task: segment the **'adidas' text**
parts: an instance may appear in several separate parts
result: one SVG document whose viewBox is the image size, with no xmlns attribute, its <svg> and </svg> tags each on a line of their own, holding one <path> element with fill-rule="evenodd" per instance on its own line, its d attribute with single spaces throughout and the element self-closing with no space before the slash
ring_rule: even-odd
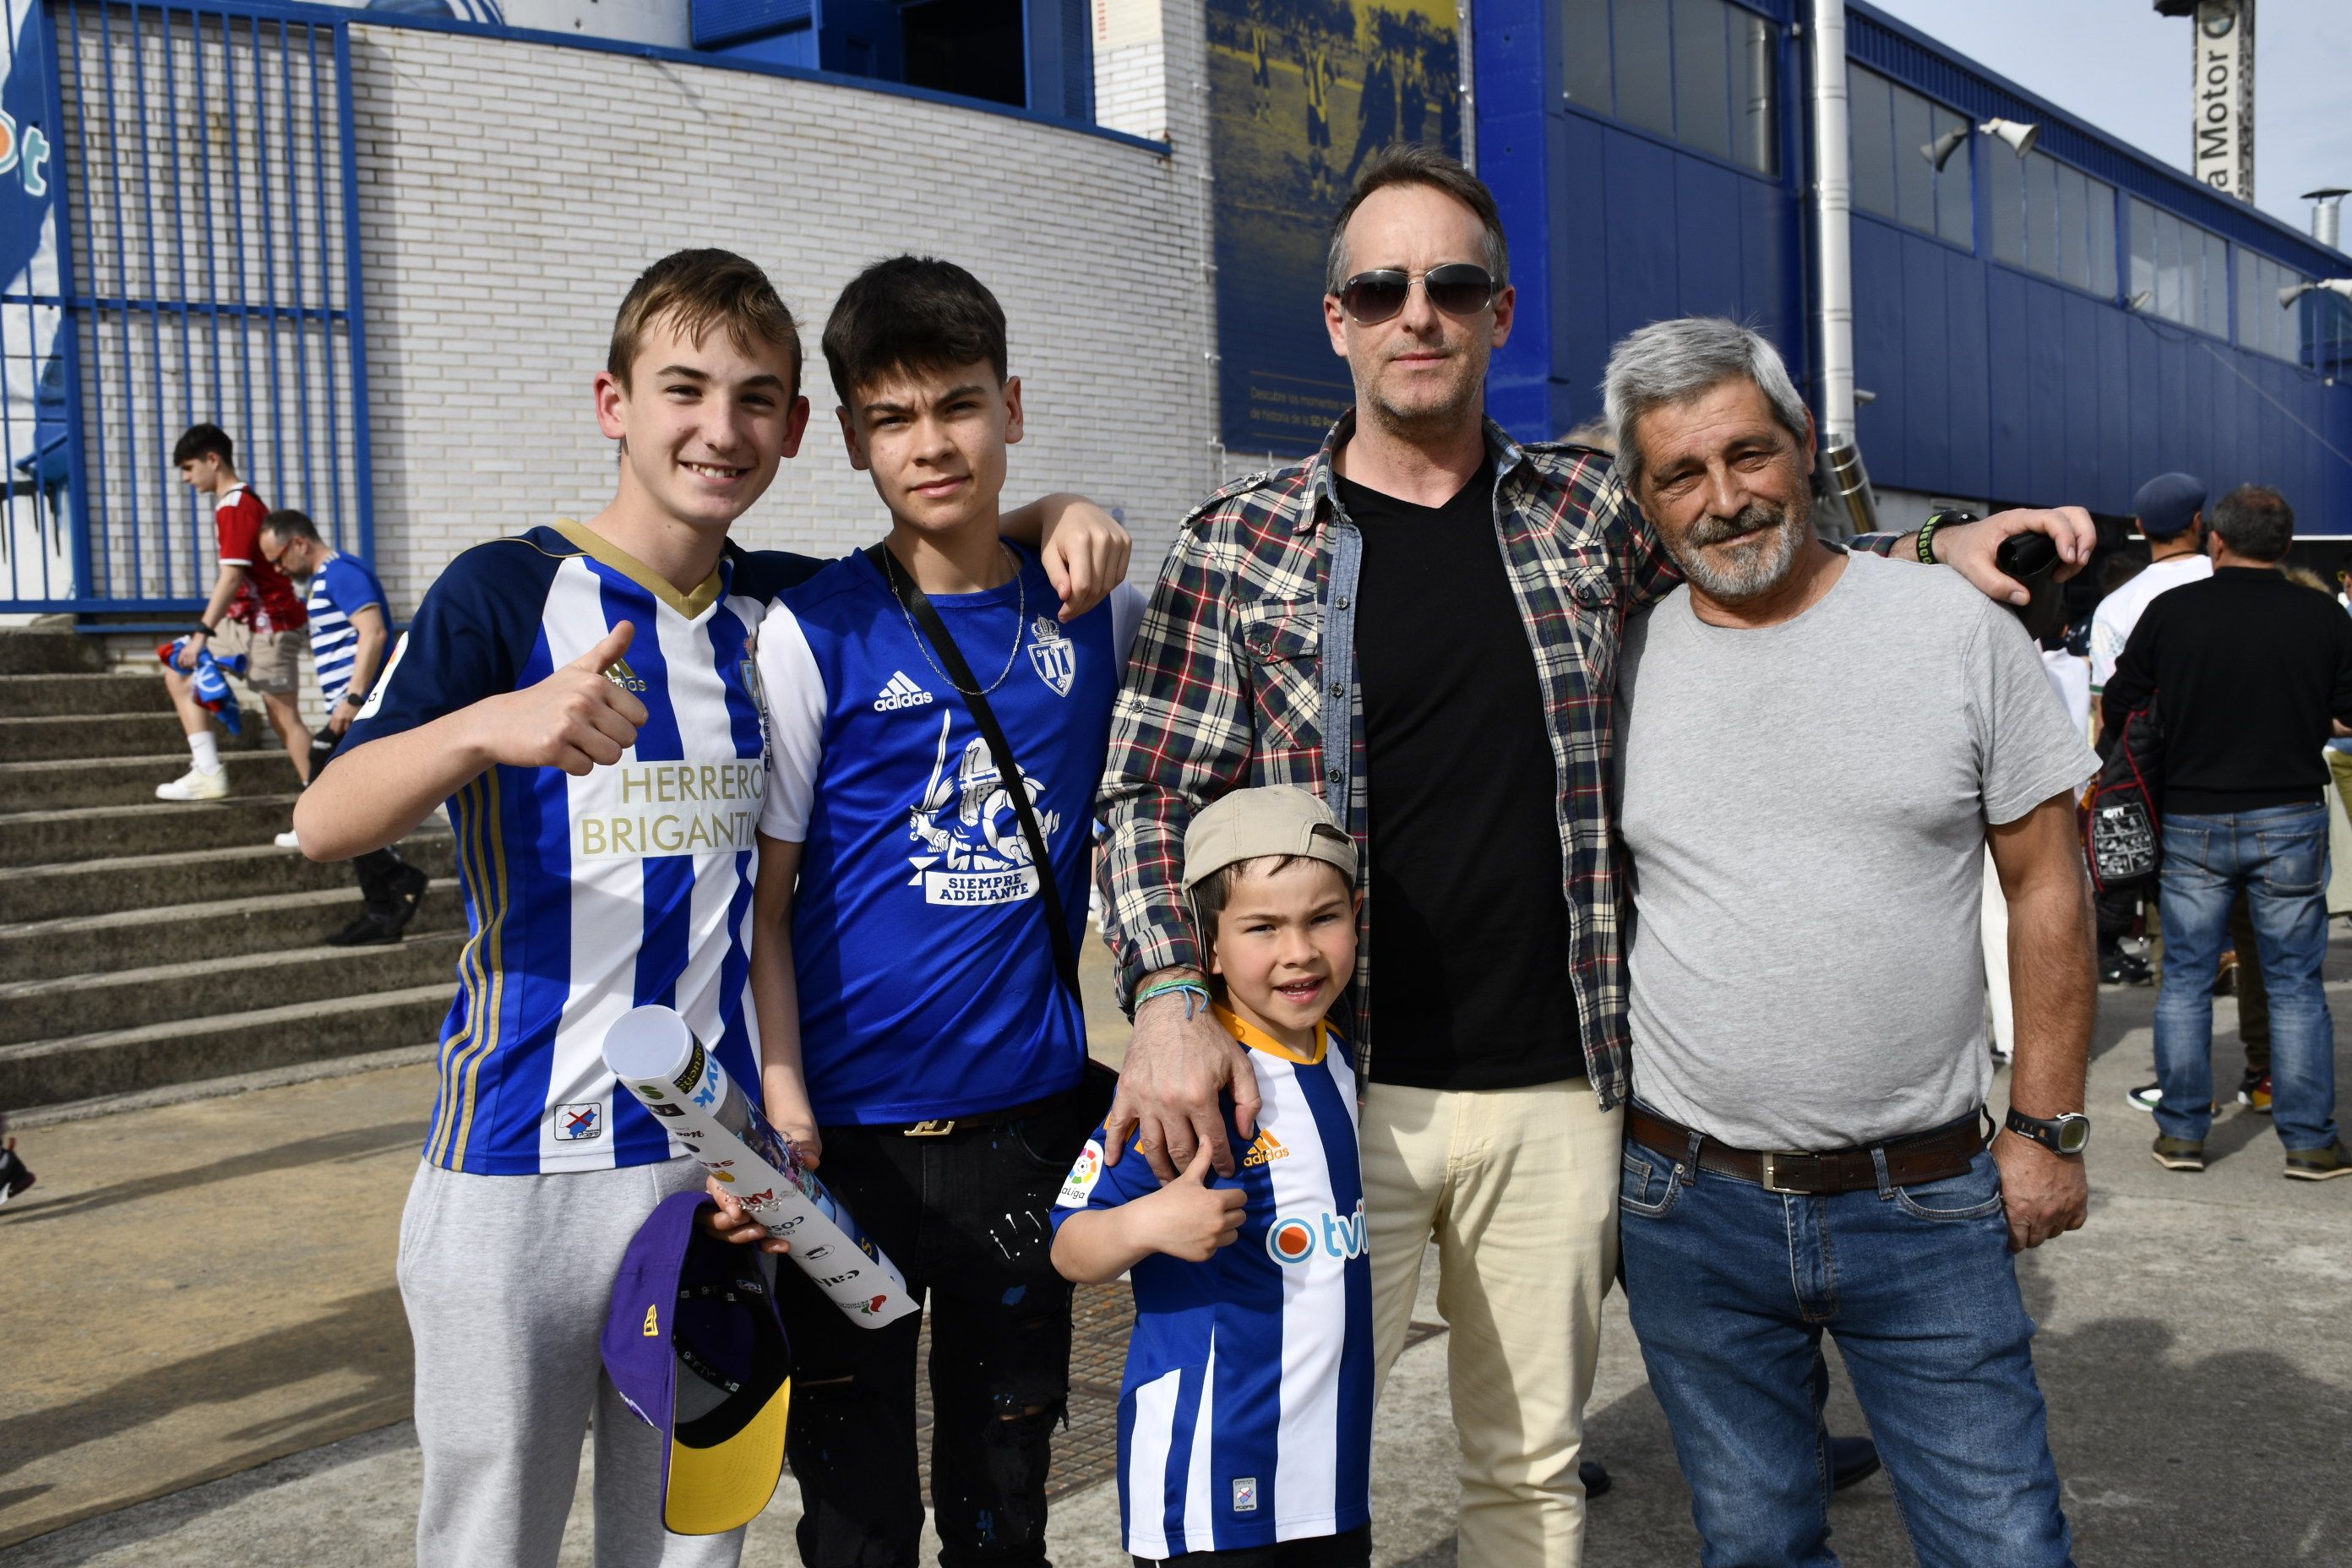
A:
<svg viewBox="0 0 2352 1568">
<path fill-rule="evenodd" d="M 919 686 L 902 670 L 894 673 L 872 705 L 876 711 L 889 711 L 920 707 L 932 704 L 935 700 L 932 694 Z"/>
</svg>

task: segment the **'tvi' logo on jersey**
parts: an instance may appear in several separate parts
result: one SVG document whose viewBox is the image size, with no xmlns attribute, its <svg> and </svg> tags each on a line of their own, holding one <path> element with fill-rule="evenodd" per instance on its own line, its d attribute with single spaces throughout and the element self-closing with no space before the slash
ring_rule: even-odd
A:
<svg viewBox="0 0 2352 1568">
<path fill-rule="evenodd" d="M 1280 1216 L 1268 1227 L 1265 1246 L 1269 1258 L 1282 1266 L 1302 1266 L 1319 1255 L 1344 1261 L 1366 1255 L 1367 1247 L 1364 1211 L 1360 1199 L 1350 1215 L 1342 1217 L 1325 1211 L 1318 1214 Z"/>
</svg>

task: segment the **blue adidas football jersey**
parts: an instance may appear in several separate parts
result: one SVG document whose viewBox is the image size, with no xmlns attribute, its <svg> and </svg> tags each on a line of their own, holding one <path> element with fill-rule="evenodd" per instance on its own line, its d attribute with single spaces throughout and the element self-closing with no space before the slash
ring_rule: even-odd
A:
<svg viewBox="0 0 2352 1568">
<path fill-rule="evenodd" d="M 1321 1026 L 1313 1059 L 1302 1059 L 1222 1007 L 1217 1016 L 1244 1046 L 1264 1100 L 1255 1135 L 1233 1178 L 1212 1177 L 1213 1187 L 1240 1186 L 1247 1199 L 1238 1239 L 1202 1264 L 1154 1254 L 1130 1270 L 1136 1313 L 1119 1406 L 1118 1488 L 1128 1552 L 1152 1559 L 1336 1534 L 1369 1524 L 1373 1372 L 1370 1280 L 1359 1157 L 1355 1078 L 1343 1041 Z M 1066 1179 L 1053 1216 L 1056 1227 L 1077 1211 L 1112 1208 L 1160 1189 L 1149 1163 L 1131 1148 L 1114 1167 L 1103 1164 L 1104 1132 L 1098 1128 Z M 1240 1149 L 1229 1095 L 1224 1101 L 1228 1135 Z"/>
<path fill-rule="evenodd" d="M 384 618 L 388 631 L 391 624 L 388 603 L 379 580 L 355 558 L 339 552 L 317 569 L 310 577 L 306 606 L 310 647 L 322 700 L 331 712 L 350 685 L 360 634 L 350 617 L 360 610 L 373 605 Z"/>
<path fill-rule="evenodd" d="M 872 560 L 858 552 L 782 596 L 760 633 L 759 662 L 774 747 L 761 832 L 804 847 L 792 922 L 807 1087 L 820 1123 L 886 1125 L 999 1110 L 1055 1094 L 1078 1081 L 1086 1055 L 1083 1013 L 1058 979 L 1032 855 L 988 743 Z M 1016 549 L 1021 570 L 999 590 L 931 597 L 979 683 L 1017 757 L 1051 855 L 1072 942 L 1079 941 L 1087 910 L 1093 798 L 1104 767 L 1111 710 L 1142 598 L 1129 586 L 1066 626 L 1056 621 L 1061 604 L 1034 552 Z"/>
<path fill-rule="evenodd" d="M 749 923 L 765 758 L 755 658 L 755 634 L 775 593 L 819 565 L 796 556 L 730 551 L 710 580 L 686 595 L 591 531 L 568 521 L 478 546 L 458 556 L 435 583 L 331 767 L 362 766 L 367 742 L 425 724 L 485 698 L 530 686 L 585 654 L 622 620 L 635 626 L 627 654 L 604 673 L 644 702 L 649 718 L 621 761 L 576 778 L 556 768 L 492 767 L 448 801 L 470 932 L 458 962 L 459 989 L 441 1035 L 439 1089 L 424 1156 L 445 1169 L 495 1174 L 561 1172 L 660 1163 L 683 1150 L 603 1066 L 604 1031 L 633 1005 L 670 1005 L 742 1082 L 757 1083 L 755 1022 L 748 994 Z"/>
</svg>

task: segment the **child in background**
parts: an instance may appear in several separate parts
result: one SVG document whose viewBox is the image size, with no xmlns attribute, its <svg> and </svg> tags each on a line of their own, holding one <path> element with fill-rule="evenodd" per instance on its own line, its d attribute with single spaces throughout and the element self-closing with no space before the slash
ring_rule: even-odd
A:
<svg viewBox="0 0 2352 1568">
<path fill-rule="evenodd" d="M 1223 1000 L 1181 980 L 1245 1048 L 1264 1100 L 1255 1136 L 1233 1179 L 1218 1178 L 1203 1152 L 1165 1188 L 1140 1157 L 1105 1166 L 1100 1128 L 1067 1177 L 1055 1214 L 1054 1266 L 1074 1282 L 1104 1282 L 1131 1269 L 1137 1312 L 1119 1407 L 1119 1479 L 1125 1545 L 1139 1564 L 1213 1563 L 1258 1568 L 1360 1568 L 1370 1562 L 1369 1478 L 1373 1384 L 1370 1280 L 1357 1147 L 1357 1085 L 1344 1045 L 1323 1020 L 1355 971 L 1356 847 L 1322 803 L 1302 789 L 1272 786 L 1234 791 L 1199 814 L 1186 833 L 1184 882 Z M 1223 1100 L 1230 1136 L 1240 1148 L 1230 1092 Z"/>
</svg>

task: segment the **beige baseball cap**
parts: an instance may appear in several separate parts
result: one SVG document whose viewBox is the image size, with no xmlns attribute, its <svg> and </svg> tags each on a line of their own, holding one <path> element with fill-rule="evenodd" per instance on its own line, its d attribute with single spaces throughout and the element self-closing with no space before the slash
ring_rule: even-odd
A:
<svg viewBox="0 0 2352 1568">
<path fill-rule="evenodd" d="M 1234 790 L 1194 816 L 1185 835 L 1183 887 L 1187 894 L 1213 873 L 1238 862 L 1275 856 L 1301 856 L 1318 859 L 1339 869 L 1353 886 L 1358 864 L 1357 847 L 1321 799 L 1306 790 L 1287 785 L 1271 785 Z"/>
</svg>

